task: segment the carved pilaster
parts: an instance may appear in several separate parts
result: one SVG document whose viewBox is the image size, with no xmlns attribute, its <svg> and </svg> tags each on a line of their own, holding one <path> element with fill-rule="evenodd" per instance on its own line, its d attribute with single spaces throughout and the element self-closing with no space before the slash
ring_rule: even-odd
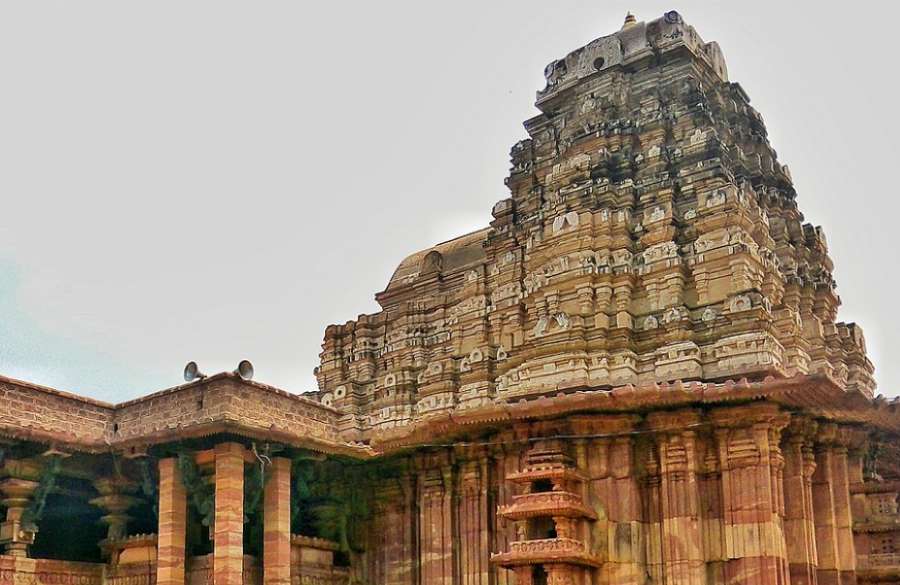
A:
<svg viewBox="0 0 900 585">
<path fill-rule="evenodd" d="M 812 477 L 812 487 L 816 542 L 818 557 L 817 578 L 819 585 L 836 585 L 840 584 L 838 545 L 834 497 L 835 483 L 834 472 L 835 468 L 833 447 L 837 429 L 835 424 L 821 425 L 816 437 L 815 454 L 815 470 Z"/>
<path fill-rule="evenodd" d="M 856 556 L 855 552 L 850 490 L 849 450 L 855 443 L 856 435 L 853 428 L 839 426 L 836 432 L 832 460 L 833 500 L 835 508 L 835 530 L 837 541 L 837 565 L 842 585 L 854 585 L 856 581 Z"/>
<path fill-rule="evenodd" d="M 659 468 L 660 538 L 662 567 L 666 582 L 675 585 L 690 585 L 703 582 L 705 566 L 701 537 L 697 450 L 697 435 L 694 429 L 699 423 L 699 413 L 692 411 L 685 411 L 676 413 L 654 413 L 647 418 L 651 428 L 657 429 L 656 439 L 659 456 Z"/>
<path fill-rule="evenodd" d="M 781 431 L 789 421 L 788 416 L 780 413 L 775 405 L 714 410 L 709 416 L 717 423 L 715 431 L 721 468 L 723 503 L 723 526 L 725 541 L 725 581 L 731 583 L 759 577 L 761 583 L 785 583 L 788 579 L 788 565 L 783 523 L 782 472 L 784 461 L 779 444 Z"/>
<path fill-rule="evenodd" d="M 783 444 L 785 464 L 784 476 L 785 516 L 785 535 L 791 581 L 791 585 L 812 585 L 817 582 L 816 575 L 817 557 L 811 479 L 815 469 L 815 459 L 813 451 L 813 440 L 818 425 L 809 418 L 794 416 L 789 426 Z"/>
</svg>

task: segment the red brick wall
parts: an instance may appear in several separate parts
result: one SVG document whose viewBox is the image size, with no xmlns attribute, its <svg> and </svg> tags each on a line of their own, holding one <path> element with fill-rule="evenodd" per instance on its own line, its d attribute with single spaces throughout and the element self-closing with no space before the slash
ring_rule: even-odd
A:
<svg viewBox="0 0 900 585">
<path fill-rule="evenodd" d="M 103 444 L 112 412 L 112 406 L 51 390 L 28 385 L 0 381 L 0 432 L 6 432 L 20 436 L 25 435 L 40 438 L 50 435 L 61 441 L 77 443 Z"/>
</svg>

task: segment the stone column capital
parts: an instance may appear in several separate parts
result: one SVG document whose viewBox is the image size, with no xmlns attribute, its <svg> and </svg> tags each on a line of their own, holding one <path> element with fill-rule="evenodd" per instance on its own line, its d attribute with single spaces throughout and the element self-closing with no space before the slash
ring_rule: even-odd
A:
<svg viewBox="0 0 900 585">
<path fill-rule="evenodd" d="M 789 423 L 785 430 L 786 440 L 791 443 L 811 444 L 819 428 L 819 424 L 811 418 L 799 415 L 792 415 Z"/>
<path fill-rule="evenodd" d="M 28 547 L 33 544 L 36 534 L 36 527 L 26 520 L 26 512 L 31 502 L 31 498 L 41 483 L 37 481 L 15 477 L 8 477 L 0 481 L 0 502 L 6 509 L 6 518 L 0 525 L 0 546 L 4 546 L 6 554 L 12 556 L 23 557 L 27 556 Z"/>
</svg>

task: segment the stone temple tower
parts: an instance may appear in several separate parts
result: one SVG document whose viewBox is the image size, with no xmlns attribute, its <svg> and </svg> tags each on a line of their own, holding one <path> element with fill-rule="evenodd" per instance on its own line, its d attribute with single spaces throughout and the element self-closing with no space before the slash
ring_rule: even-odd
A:
<svg viewBox="0 0 900 585">
<path fill-rule="evenodd" d="M 826 376 L 848 392 L 871 398 L 875 386 L 860 327 L 835 321 L 839 303 L 823 230 L 803 222 L 788 168 L 778 162 L 761 117 L 740 85 L 729 81 L 724 59 L 717 43 L 707 43 L 674 11 L 645 24 L 629 17 L 620 31 L 593 41 L 545 67 L 546 87 L 537 93 L 538 115 L 524 123 L 529 137 L 512 146 L 509 197 L 496 203 L 490 227 L 414 254 L 401 263 L 378 299 L 384 311 L 327 329 L 318 376 L 322 400 L 355 414 L 346 424 L 366 436 L 368 430 L 387 429 L 429 415 L 530 398 L 578 388 L 597 389 L 671 381 L 757 380 L 810 375 Z"/>
</svg>

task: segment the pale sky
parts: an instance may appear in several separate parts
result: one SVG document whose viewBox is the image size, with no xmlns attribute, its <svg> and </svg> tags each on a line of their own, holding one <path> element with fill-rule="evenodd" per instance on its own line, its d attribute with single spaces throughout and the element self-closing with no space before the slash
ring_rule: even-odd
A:
<svg viewBox="0 0 900 585">
<path fill-rule="evenodd" d="M 721 44 L 732 80 L 740 82 L 767 123 L 772 143 L 793 174 L 805 220 L 825 228 L 843 305 L 839 318 L 862 324 L 882 394 L 900 395 L 900 327 L 895 174 L 900 160 L 896 34 L 900 3 L 860 1 L 831 10 L 815 2 L 703 2 L 511 0 L 437 2 L 159 1 L 0 1 L 0 373 L 116 402 L 178 384 L 185 361 L 196 360 L 207 373 L 233 368 L 244 357 L 254 362 L 258 380 L 298 392 L 312 390 L 324 326 L 378 310 L 373 298 L 405 255 L 487 224 L 493 203 L 505 197 L 509 147 L 525 135 L 522 122 L 536 113 L 533 104 L 545 64 L 597 37 L 617 31 L 629 9 L 645 21 L 676 8 L 704 39 Z"/>
</svg>

